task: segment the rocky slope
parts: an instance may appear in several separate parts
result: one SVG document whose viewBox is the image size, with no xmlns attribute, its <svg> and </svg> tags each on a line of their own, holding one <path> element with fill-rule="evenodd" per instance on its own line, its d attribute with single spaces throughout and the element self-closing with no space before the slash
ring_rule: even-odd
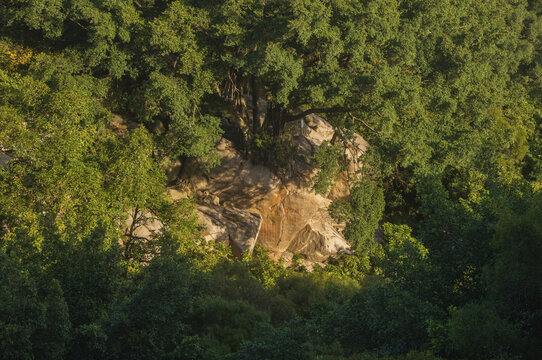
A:
<svg viewBox="0 0 542 360">
<path fill-rule="evenodd" d="M 198 160 L 194 160 L 184 166 L 180 178 L 180 187 L 185 194 L 197 197 L 203 205 L 198 205 L 198 211 L 202 224 L 208 228 L 204 235 L 208 240 L 225 241 L 229 243 L 237 254 L 241 250 L 252 250 L 256 243 L 270 251 L 275 260 L 283 259 L 287 264 L 291 262 L 294 254 L 300 254 L 302 258 L 301 263 L 310 268 L 313 263 L 324 263 L 327 258 L 342 252 L 350 252 L 350 246 L 340 233 L 340 226 L 330 216 L 327 209 L 333 198 L 347 196 L 346 175 L 337 183 L 334 191 L 326 197 L 315 193 L 307 182 L 318 171 L 311 165 L 310 160 L 315 151 L 325 141 L 331 141 L 334 133 L 333 127 L 324 120 L 315 115 L 290 125 L 289 131 L 298 150 L 298 154 L 290 165 L 288 175 L 277 176 L 266 166 L 254 164 L 235 149 L 230 141 L 222 139 L 216 148 L 222 159 L 220 165 L 208 171 Z M 366 150 L 367 144 L 361 137 L 355 137 L 345 153 L 350 160 L 350 171 L 354 172 L 358 165 L 356 159 Z"/>
<path fill-rule="evenodd" d="M 181 168 L 180 163 L 171 161 L 167 170 L 168 182 L 176 184 L 168 189 L 173 199 L 189 197 L 199 199 L 196 208 L 201 223 L 205 228 L 203 235 L 207 241 L 223 242 L 232 248 L 233 253 L 238 256 L 245 251 L 251 252 L 257 244 L 270 251 L 275 260 L 282 259 L 286 265 L 291 264 L 295 254 L 301 255 L 300 263 L 310 269 L 314 263 L 324 265 L 329 256 L 351 251 L 350 246 L 340 232 L 341 226 L 330 217 L 327 208 L 333 199 L 349 195 L 344 173 L 328 196 L 317 195 L 308 183 L 318 170 L 311 164 L 311 157 L 324 141 L 331 141 L 334 135 L 334 128 L 321 117 L 309 116 L 302 120 L 291 124 L 287 130 L 298 151 L 287 172 L 279 177 L 268 167 L 253 163 L 242 155 L 231 142 L 223 138 L 216 147 L 222 163 L 208 171 L 198 159 L 191 160 Z M 367 143 L 358 135 L 345 150 L 349 163 L 349 174 L 355 173 L 360 167 L 357 160 L 367 147 Z M 150 218 L 135 231 L 138 237 L 149 237 L 161 228 L 161 223 L 155 219 Z M 11 159 L 6 153 L 0 153 L 0 165 L 4 166 Z M 126 130 L 119 125 L 116 129 Z"/>
</svg>

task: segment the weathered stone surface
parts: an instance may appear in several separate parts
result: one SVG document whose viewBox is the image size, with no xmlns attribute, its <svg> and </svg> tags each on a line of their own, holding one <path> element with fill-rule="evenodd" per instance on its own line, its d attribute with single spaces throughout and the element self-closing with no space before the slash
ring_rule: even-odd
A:
<svg viewBox="0 0 542 360">
<path fill-rule="evenodd" d="M 261 227 L 262 219 L 259 214 L 233 208 L 227 208 L 214 205 L 198 205 L 196 209 L 200 219 L 200 224 L 206 227 L 202 235 L 207 241 L 222 242 L 231 247 L 234 255 L 239 256 L 245 251 L 252 253 Z"/>
<path fill-rule="evenodd" d="M 123 135 L 129 131 L 137 128 L 141 125 L 140 124 L 115 114 L 112 118 L 109 125 L 111 130 L 116 134 L 119 135 Z"/>
<path fill-rule="evenodd" d="M 341 253 L 351 253 L 350 246 L 338 231 L 328 223 L 324 223 L 320 221 L 309 220 L 303 229 L 299 230 L 289 245 L 287 251 L 296 254 L 301 254 L 306 259 L 313 262 L 324 262 L 329 256 Z"/>
<path fill-rule="evenodd" d="M 181 176 L 186 183 L 200 198 L 209 196 L 211 194 L 219 197 L 222 202 L 227 201 L 231 206 L 243 209 L 248 209 L 252 207 L 246 205 L 260 200 L 272 192 L 280 187 L 280 180 L 273 173 L 270 169 L 264 166 L 252 164 L 249 160 L 243 158 L 228 140 L 222 139 L 216 147 L 221 157 L 221 164 L 208 172 L 203 169 L 198 162 L 194 160 L 186 165 Z"/>
<path fill-rule="evenodd" d="M 366 152 L 369 145 L 367 141 L 357 134 L 353 134 L 353 138 L 349 141 L 349 145 L 346 150 L 346 154 L 348 161 L 348 170 L 350 173 L 354 173 L 357 171 L 361 170 L 362 165 L 359 161 L 360 156 Z"/>
<path fill-rule="evenodd" d="M 234 255 L 239 256 L 245 251 L 252 253 L 261 227 L 262 220 L 260 215 L 258 214 L 234 208 L 228 208 L 210 204 L 200 204 L 196 206 L 196 211 L 199 217 L 199 225 L 204 226 L 205 228 L 202 235 L 207 242 L 221 242 L 231 247 Z M 124 228 L 124 235 L 128 238 L 132 237 L 134 238 L 150 240 L 160 233 L 164 225 L 147 210 L 133 210 L 129 212 Z M 169 189 L 170 197 L 184 198 L 187 195 L 175 190 Z"/>
<path fill-rule="evenodd" d="M 302 257 L 295 260 L 294 259 L 295 254 L 285 250 L 281 257 L 281 263 L 286 267 L 302 266 L 308 271 L 313 271 L 316 264 L 321 267 L 325 267 L 327 264 L 324 262 L 319 262 L 311 261 Z"/>
<path fill-rule="evenodd" d="M 170 183 L 174 182 L 178 177 L 179 176 L 182 165 L 181 161 L 178 159 L 171 159 L 166 157 L 162 165 L 167 177 L 167 182 Z"/>
<path fill-rule="evenodd" d="M 181 190 L 173 188 L 168 188 L 168 193 L 171 199 L 173 200 L 177 200 L 189 198 L 189 194 L 185 190 Z"/>
<path fill-rule="evenodd" d="M 125 236 L 130 236 L 143 239 L 151 239 L 160 232 L 163 226 L 162 222 L 160 221 L 147 210 L 134 210 L 134 209 L 129 212 L 125 225 L 123 232 L 124 232 Z"/>
<path fill-rule="evenodd" d="M 341 252 L 350 252 L 350 247 L 338 230 L 339 224 L 335 223 L 328 213 L 327 208 L 332 199 L 349 195 L 344 173 L 335 190 L 327 196 L 316 194 L 307 183 L 316 172 L 310 162 L 311 157 L 322 143 L 333 139 L 333 127 L 322 118 L 311 115 L 307 120 L 290 124 L 287 130 L 298 147 L 299 154 L 291 165 L 289 175 L 278 177 L 267 167 L 255 164 L 246 159 L 235 149 L 230 141 L 223 138 L 217 146 L 217 150 L 222 158 L 221 165 L 207 171 L 196 161 L 186 164 L 181 175 L 190 192 L 197 194 L 200 199 L 206 199 L 212 196 L 218 197 L 222 205 L 259 214 L 261 218 L 261 227 L 257 239 L 258 244 L 271 251 L 273 257 L 277 260 L 284 254 L 292 253 L 301 254 L 307 262 L 324 262 L 328 257 Z M 367 144 L 361 137 L 354 137 L 352 143 L 356 148 L 347 151 L 347 157 L 352 159 L 352 171 L 358 165 L 353 163 L 366 148 Z M 215 228 L 217 234 L 221 231 Z"/>
</svg>

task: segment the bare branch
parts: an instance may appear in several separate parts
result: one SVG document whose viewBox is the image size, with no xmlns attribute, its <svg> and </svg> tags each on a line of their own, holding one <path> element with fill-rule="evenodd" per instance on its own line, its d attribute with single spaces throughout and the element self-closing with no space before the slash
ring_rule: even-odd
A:
<svg viewBox="0 0 542 360">
<path fill-rule="evenodd" d="M 352 120 L 356 121 L 360 121 L 363 125 L 374 132 L 380 136 L 382 135 L 379 132 L 373 128 L 363 120 L 358 118 L 357 118 L 349 112 L 348 114 L 352 119 Z"/>
<path fill-rule="evenodd" d="M 295 115 L 290 115 L 286 122 L 289 122 L 301 119 L 305 117 L 306 116 L 317 113 L 331 113 L 344 112 L 347 110 L 341 107 L 333 107 L 331 108 L 315 108 L 304 111 L 302 113 Z"/>
</svg>

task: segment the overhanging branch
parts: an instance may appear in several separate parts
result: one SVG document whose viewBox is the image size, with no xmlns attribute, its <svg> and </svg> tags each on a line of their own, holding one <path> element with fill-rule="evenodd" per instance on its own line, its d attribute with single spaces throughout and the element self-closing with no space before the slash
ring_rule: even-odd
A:
<svg viewBox="0 0 542 360">
<path fill-rule="evenodd" d="M 333 107 L 331 108 L 315 108 L 304 111 L 302 113 L 295 115 L 290 115 L 286 122 L 289 122 L 297 120 L 304 118 L 304 117 L 312 114 L 319 113 L 327 114 L 332 113 L 344 112 L 348 111 L 345 108 L 341 107 Z"/>
<path fill-rule="evenodd" d="M 380 136 L 381 136 L 380 132 L 379 132 L 376 130 L 363 120 L 356 117 L 349 112 L 348 114 L 352 119 L 352 120 L 361 122 L 363 125 Z"/>
</svg>

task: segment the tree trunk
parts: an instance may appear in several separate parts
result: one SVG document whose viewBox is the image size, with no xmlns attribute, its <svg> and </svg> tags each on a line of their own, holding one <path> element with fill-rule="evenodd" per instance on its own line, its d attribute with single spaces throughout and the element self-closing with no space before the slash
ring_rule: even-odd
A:
<svg viewBox="0 0 542 360">
<path fill-rule="evenodd" d="M 266 130 L 276 138 L 281 135 L 287 120 L 288 116 L 288 111 L 277 104 L 271 101 L 268 102 L 265 120 Z"/>
<path fill-rule="evenodd" d="M 252 108 L 253 126 L 253 133 L 257 133 L 256 132 L 260 127 L 260 114 L 258 105 L 259 95 L 259 90 L 258 81 L 256 77 L 257 76 L 252 75 L 251 79 L 252 97 L 252 104 L 253 110 Z"/>
</svg>

